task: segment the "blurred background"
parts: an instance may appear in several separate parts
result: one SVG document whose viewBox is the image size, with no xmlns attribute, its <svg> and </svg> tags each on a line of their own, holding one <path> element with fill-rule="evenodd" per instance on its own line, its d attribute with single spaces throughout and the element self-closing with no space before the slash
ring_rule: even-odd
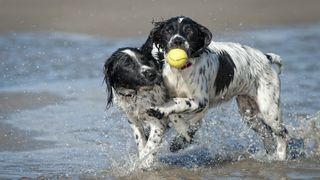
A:
<svg viewBox="0 0 320 180">
<path fill-rule="evenodd" d="M 320 70 L 320 0 L 134 0 L 0 0 L 0 179 L 18 179 L 22 177 L 32 178 L 53 179 L 69 178 L 82 179 L 90 178 L 97 179 L 121 178 L 128 179 L 164 179 L 168 178 L 189 179 L 320 179 Z M 248 45 L 266 52 L 278 53 L 283 59 L 283 72 L 280 77 L 282 82 L 281 97 L 284 123 L 289 131 L 290 136 L 298 140 L 297 147 L 290 156 L 300 161 L 274 162 L 266 159 L 259 137 L 241 121 L 236 104 L 232 101 L 210 111 L 204 120 L 203 125 L 195 137 L 195 143 L 184 151 L 174 154 L 168 152 L 168 143 L 175 134 L 174 128 L 169 130 L 158 155 L 157 170 L 142 172 L 134 168 L 137 163 L 137 154 L 133 135 L 124 114 L 115 107 L 106 110 L 106 94 L 103 79 L 103 66 L 105 61 L 117 48 L 130 46 L 139 48 L 146 39 L 152 27 L 152 21 L 159 21 L 178 15 L 188 16 L 212 30 L 214 41 L 230 41 Z M 245 156 L 249 150 L 254 153 L 250 159 Z M 217 160 L 228 163 L 217 164 Z"/>
<path fill-rule="evenodd" d="M 254 27 L 263 27 L 269 25 L 282 25 L 304 24 L 314 22 L 318 22 L 320 18 L 320 2 L 317 0 L 308 0 L 304 1 L 296 0 L 270 0 L 266 1 L 262 0 L 196 0 L 138 0 L 132 1 L 120 0 L 116 1 L 110 0 L 94 0 L 92 1 L 80 0 L 75 1 L 71 0 L 0 0 L 0 33 L 13 32 L 36 32 L 40 31 L 49 32 L 75 32 L 110 37 L 127 37 L 146 36 L 152 27 L 151 22 L 179 15 L 189 16 L 203 24 L 213 31 L 228 31 Z"/>
</svg>

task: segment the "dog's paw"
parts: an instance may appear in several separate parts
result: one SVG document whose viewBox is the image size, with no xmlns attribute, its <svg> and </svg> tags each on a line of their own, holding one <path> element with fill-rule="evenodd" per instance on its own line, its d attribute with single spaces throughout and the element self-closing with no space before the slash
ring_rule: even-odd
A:
<svg viewBox="0 0 320 180">
<path fill-rule="evenodd" d="M 183 137 L 179 135 L 180 136 L 176 136 L 170 143 L 170 147 L 169 148 L 170 152 L 174 152 L 173 153 L 183 149 L 190 145 L 191 143 L 192 145 L 192 140 L 189 142 Z"/>
<path fill-rule="evenodd" d="M 162 119 L 164 117 L 164 113 L 162 112 L 158 109 L 155 109 L 151 108 L 147 110 L 147 114 L 150 116 L 156 117 L 158 119 Z"/>
</svg>

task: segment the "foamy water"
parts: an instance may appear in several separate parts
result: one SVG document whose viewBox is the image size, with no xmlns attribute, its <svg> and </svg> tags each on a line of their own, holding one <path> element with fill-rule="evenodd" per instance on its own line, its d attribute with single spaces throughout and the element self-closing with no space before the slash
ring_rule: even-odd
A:
<svg viewBox="0 0 320 180">
<path fill-rule="evenodd" d="M 272 52 L 282 55 L 284 66 L 281 76 L 282 84 L 282 101 L 284 121 L 291 135 L 297 138 L 304 138 L 305 145 L 302 149 L 304 157 L 300 157 L 298 161 L 291 161 L 284 163 L 267 162 L 263 155 L 258 153 L 254 155 L 255 161 L 251 163 L 243 155 L 249 147 L 262 148 L 259 137 L 242 123 L 241 118 L 237 112 L 236 104 L 232 101 L 212 110 L 206 117 L 202 126 L 195 138 L 196 143 L 185 150 L 175 155 L 168 151 L 168 142 L 174 134 L 174 129 L 169 130 L 158 156 L 159 161 L 156 170 L 149 172 L 140 172 L 133 168 L 137 158 L 135 145 L 131 130 L 124 115 L 114 108 L 105 111 L 106 97 L 102 69 L 105 59 L 117 48 L 127 46 L 139 46 L 145 39 L 104 39 L 76 34 L 54 33 L 14 33 L 0 36 L 0 91 L 13 92 L 40 92 L 47 91 L 65 98 L 64 102 L 33 110 L 23 110 L 13 114 L 1 121 L 28 132 L 37 132 L 34 138 L 40 142 L 45 141 L 53 142 L 50 146 L 42 149 L 9 151 L 0 152 L 0 178 L 39 177 L 100 177 L 109 178 L 121 176 L 143 178 L 154 176 L 159 178 L 175 176 L 180 177 L 192 177 L 187 175 L 206 178 L 221 177 L 225 174 L 229 177 L 249 177 L 251 171 L 241 172 L 241 168 L 256 169 L 275 165 L 284 168 L 278 172 L 271 168 L 265 168 L 265 174 L 260 177 L 268 177 L 268 172 L 275 172 L 277 177 L 320 178 L 320 160 L 317 151 L 317 144 L 319 140 L 315 133 L 304 133 L 311 132 L 309 125 L 312 120 L 319 128 L 320 122 L 320 85 L 320 50 L 320 25 L 295 28 L 285 27 L 249 31 L 215 36 L 215 40 L 239 42 L 258 48 L 266 52 Z M 242 159 L 238 164 L 232 165 L 229 161 L 236 161 Z M 298 169 L 299 175 L 293 173 L 294 169 Z M 183 168 L 198 168 L 189 170 Z M 309 171 L 301 167 L 308 167 Z M 250 168 L 250 164 L 256 165 Z"/>
</svg>

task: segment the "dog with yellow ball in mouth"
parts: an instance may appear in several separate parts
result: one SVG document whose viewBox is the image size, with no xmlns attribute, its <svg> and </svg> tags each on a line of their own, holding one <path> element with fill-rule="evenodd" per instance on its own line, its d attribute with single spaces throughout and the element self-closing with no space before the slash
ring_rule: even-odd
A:
<svg viewBox="0 0 320 180">
<path fill-rule="evenodd" d="M 212 41 L 212 34 L 209 29 L 189 18 L 184 16 L 171 17 L 172 18 L 154 23 L 154 27 L 150 32 L 147 43 L 152 54 L 164 53 L 165 57 L 167 63 L 163 65 L 162 74 L 163 80 L 169 94 L 171 100 L 160 106 L 152 107 L 147 111 L 148 115 L 160 119 L 175 115 L 182 116 L 181 121 L 187 125 L 187 130 L 188 134 L 191 138 L 200 127 L 203 118 L 210 108 L 232 99 L 236 99 L 239 111 L 247 125 L 259 134 L 262 138 L 265 150 L 270 157 L 279 160 L 285 160 L 287 152 L 287 144 L 289 136 L 287 130 L 282 122 L 280 103 L 280 88 L 279 71 L 272 66 L 274 65 L 281 69 L 281 56 L 271 53 L 264 53 L 257 49 L 241 44 L 226 42 L 218 42 Z M 169 148 L 176 151 L 184 147 L 175 145 L 177 148 Z M 160 53 L 156 53 L 157 49 Z M 181 135 L 181 131 L 177 130 Z M 191 142 L 187 138 L 186 141 Z"/>
</svg>

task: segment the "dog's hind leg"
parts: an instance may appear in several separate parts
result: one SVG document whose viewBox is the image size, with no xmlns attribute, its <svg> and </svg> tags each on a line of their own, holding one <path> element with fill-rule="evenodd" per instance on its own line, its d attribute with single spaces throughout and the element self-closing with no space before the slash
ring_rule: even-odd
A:
<svg viewBox="0 0 320 180">
<path fill-rule="evenodd" d="M 244 122 L 252 129 L 259 134 L 262 138 L 265 149 L 267 153 L 272 153 L 275 151 L 274 147 L 274 143 L 272 131 L 271 127 L 265 123 L 263 119 L 260 116 L 260 111 L 258 106 L 255 100 L 249 96 L 245 95 L 238 95 L 236 99 L 240 114 L 244 117 L 243 118 Z"/>
<path fill-rule="evenodd" d="M 284 160 L 286 159 L 287 149 L 287 144 L 288 132 L 284 125 L 282 123 L 282 118 L 280 106 L 280 84 L 279 80 L 277 77 L 273 78 L 272 78 L 268 81 L 261 81 L 259 85 L 259 87 L 257 91 L 257 103 L 259 107 L 261 115 L 267 125 L 271 127 L 272 130 L 276 137 L 277 143 L 277 156 L 279 160 Z"/>
</svg>

